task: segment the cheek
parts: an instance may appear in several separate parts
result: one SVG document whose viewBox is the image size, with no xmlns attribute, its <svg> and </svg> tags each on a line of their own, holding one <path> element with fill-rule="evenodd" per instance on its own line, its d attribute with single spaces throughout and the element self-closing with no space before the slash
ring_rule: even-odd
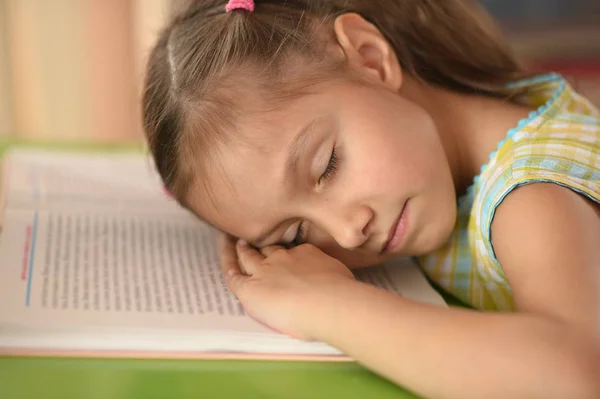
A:
<svg viewBox="0 0 600 399">
<path fill-rule="evenodd" d="M 419 180 L 423 174 L 423 164 L 425 160 L 422 154 L 418 154 L 418 149 L 408 140 L 390 135 L 382 135 L 381 138 L 370 140 L 354 147 L 354 156 L 349 160 L 352 167 L 349 176 L 348 185 L 357 188 L 364 194 L 376 195 L 386 193 L 395 188 L 415 186 L 415 180 Z"/>
<path fill-rule="evenodd" d="M 379 176 L 377 185 L 394 184 L 401 184 L 420 191 L 436 179 L 445 158 L 444 152 L 436 132 L 427 123 L 421 129 L 397 133 L 394 137 L 386 140 L 387 145 L 382 145 L 373 160 L 377 164 L 377 169 L 372 171 L 372 175 Z"/>
<path fill-rule="evenodd" d="M 410 113 L 410 117 L 402 118 L 391 115 L 386 118 L 380 118 L 367 135 L 360 131 L 355 131 L 349 146 L 349 156 L 352 166 L 352 179 L 355 183 L 359 183 L 363 189 L 380 190 L 389 190 L 391 185 L 414 186 L 420 186 L 434 174 L 443 155 L 443 150 L 433 122 L 427 114 L 416 110 Z"/>
</svg>

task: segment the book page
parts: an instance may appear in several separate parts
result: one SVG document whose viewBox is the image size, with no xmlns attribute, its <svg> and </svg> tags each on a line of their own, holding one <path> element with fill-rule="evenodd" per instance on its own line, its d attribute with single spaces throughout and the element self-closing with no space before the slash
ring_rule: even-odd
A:
<svg viewBox="0 0 600 399">
<path fill-rule="evenodd" d="M 107 208 L 119 210 L 123 209 L 140 211 L 157 210 L 164 212 L 181 212 L 179 205 L 166 194 L 160 179 L 149 157 L 140 153 L 75 153 L 25 149 L 18 149 L 7 152 L 3 165 L 3 184 L 5 192 L 5 204 L 7 208 L 35 209 L 48 208 Z"/>
<path fill-rule="evenodd" d="M 228 292 L 220 268 L 215 231 L 204 224 L 188 216 L 104 213 L 95 211 L 44 210 L 40 211 L 9 211 L 5 223 L 5 234 L 0 235 L 0 323 L 40 325 L 46 328 L 66 326 L 90 327 L 95 326 L 151 328 L 195 328 L 199 327 L 244 329 L 244 323 L 237 323 L 236 319 L 249 320 L 236 298 Z M 246 325 L 251 331 L 263 332 L 267 331 L 253 321 Z"/>
<path fill-rule="evenodd" d="M 380 266 L 354 270 L 355 277 L 359 280 L 385 289 L 394 292 L 403 297 L 422 302 L 444 307 L 448 306 L 440 294 L 432 288 L 424 274 L 419 268 L 416 262 L 409 258 L 399 258 L 388 261 Z"/>
</svg>

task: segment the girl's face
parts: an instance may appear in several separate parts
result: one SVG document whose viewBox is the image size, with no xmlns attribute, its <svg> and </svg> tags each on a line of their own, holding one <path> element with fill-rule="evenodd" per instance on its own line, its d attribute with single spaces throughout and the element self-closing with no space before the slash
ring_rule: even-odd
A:
<svg viewBox="0 0 600 399">
<path fill-rule="evenodd" d="M 396 256 L 419 255 L 432 251 L 446 242 L 453 227 L 456 216 L 456 196 L 449 165 L 435 125 L 429 114 L 421 107 L 393 91 L 376 85 L 363 86 L 341 81 L 320 86 L 314 94 L 305 96 L 274 112 L 246 113 L 237 125 L 241 131 L 223 143 L 216 153 L 219 167 L 208 171 L 207 187 L 217 201 L 203 201 L 199 188 L 192 192 L 190 205 L 193 210 L 217 227 L 258 247 L 276 244 L 295 245 L 301 243 L 312 243 L 351 267 L 371 266 Z"/>
</svg>

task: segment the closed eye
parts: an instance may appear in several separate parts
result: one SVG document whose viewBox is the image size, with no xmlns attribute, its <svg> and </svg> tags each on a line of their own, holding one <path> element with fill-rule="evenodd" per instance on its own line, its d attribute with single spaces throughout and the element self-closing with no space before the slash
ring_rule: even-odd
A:
<svg viewBox="0 0 600 399">
<path fill-rule="evenodd" d="M 336 147 L 334 147 L 328 164 L 324 172 L 319 179 L 318 183 L 321 184 L 333 178 L 338 170 L 339 165 L 339 161 L 338 152 Z"/>
<path fill-rule="evenodd" d="M 300 245 L 304 243 L 305 241 L 305 233 L 306 235 L 305 222 L 303 221 L 299 224 L 294 240 L 288 245 L 291 247 L 295 247 Z"/>
</svg>

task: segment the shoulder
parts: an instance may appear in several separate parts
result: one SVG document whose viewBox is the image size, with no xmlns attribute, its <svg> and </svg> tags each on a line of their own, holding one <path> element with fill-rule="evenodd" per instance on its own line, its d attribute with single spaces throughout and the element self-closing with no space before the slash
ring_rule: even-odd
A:
<svg viewBox="0 0 600 399">
<path fill-rule="evenodd" d="M 600 207 L 594 202 L 570 189 L 551 183 L 535 183 L 515 189 L 499 206 L 491 228 L 493 245 L 496 256 L 513 289 L 516 309 L 544 309 L 548 311 L 561 313 L 560 308 L 567 307 L 564 311 L 565 318 L 577 306 L 582 311 L 600 293 L 600 278 L 592 285 L 589 276 L 600 275 Z M 574 296 L 573 305 L 568 307 L 565 296 Z"/>
<path fill-rule="evenodd" d="M 486 173 L 478 196 L 482 204 L 484 226 L 490 227 L 492 212 L 505 213 L 510 207 L 510 213 L 521 212 L 524 208 L 533 207 L 541 212 L 549 211 L 549 207 L 558 206 L 557 201 L 561 201 L 561 206 L 579 204 L 587 202 L 587 212 L 593 206 L 581 194 L 600 202 L 600 170 L 597 165 L 600 164 L 600 126 L 582 119 L 587 118 L 591 121 L 596 119 L 568 114 L 559 114 L 534 131 L 525 130 L 516 132 L 499 151 Z M 547 196 L 552 196 L 554 200 L 548 201 Z M 516 205 L 507 205 L 515 201 Z"/>
<path fill-rule="evenodd" d="M 579 238 L 585 238 L 586 232 L 591 233 L 597 230 L 600 234 L 600 216 L 599 205 L 570 189 L 557 184 L 539 182 L 518 187 L 509 194 L 497 208 L 496 215 L 492 224 L 492 233 L 494 246 L 501 252 L 505 244 L 515 245 L 516 240 L 531 248 L 542 249 L 558 240 L 562 243 L 574 241 L 580 242 Z"/>
</svg>

